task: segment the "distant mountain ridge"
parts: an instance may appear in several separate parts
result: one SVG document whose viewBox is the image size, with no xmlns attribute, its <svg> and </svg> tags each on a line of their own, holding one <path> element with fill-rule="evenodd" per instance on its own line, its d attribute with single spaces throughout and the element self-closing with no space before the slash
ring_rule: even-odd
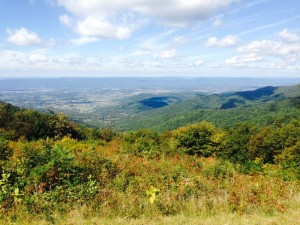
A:
<svg viewBox="0 0 300 225">
<path fill-rule="evenodd" d="M 264 96 L 271 96 L 277 88 L 277 87 L 276 87 L 269 86 L 265 87 L 250 91 L 236 92 L 235 93 L 235 94 L 240 96 L 249 100 L 255 100 L 260 98 Z"/>
<path fill-rule="evenodd" d="M 251 87 L 252 89 L 267 86 L 292 85 L 300 82 L 300 78 L 256 78 L 212 77 L 189 78 L 179 77 L 119 77 L 111 78 L 107 77 L 101 78 L 66 77 L 64 78 L 0 78 L 0 91 L 5 90 L 18 90 L 43 88 L 50 89 L 56 88 L 57 89 L 134 89 L 176 89 L 192 91 L 196 90 L 201 91 L 200 90 L 220 93 L 225 91 L 226 92 L 233 90 L 242 90 Z"/>
</svg>

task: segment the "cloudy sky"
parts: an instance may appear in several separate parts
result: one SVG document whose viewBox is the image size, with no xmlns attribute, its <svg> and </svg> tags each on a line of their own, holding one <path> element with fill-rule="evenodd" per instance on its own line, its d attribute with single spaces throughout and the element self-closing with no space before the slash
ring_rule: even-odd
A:
<svg viewBox="0 0 300 225">
<path fill-rule="evenodd" d="M 157 0 L 0 0 L 0 77 L 6 77 L 85 76 L 194 76 L 277 77 L 300 77 L 300 0 Z"/>
</svg>

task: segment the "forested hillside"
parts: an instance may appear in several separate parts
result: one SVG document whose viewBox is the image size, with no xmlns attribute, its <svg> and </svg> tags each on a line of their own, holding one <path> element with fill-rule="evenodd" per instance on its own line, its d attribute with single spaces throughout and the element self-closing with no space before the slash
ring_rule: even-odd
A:
<svg viewBox="0 0 300 225">
<path fill-rule="evenodd" d="M 269 94 L 253 93 L 237 93 L 223 97 L 227 100 L 235 96 L 258 100 L 258 104 L 250 102 L 247 107 L 210 111 L 199 109 L 211 115 L 200 119 L 213 118 L 218 122 L 230 118 L 223 123 L 212 123 L 203 121 L 191 124 L 185 121 L 193 116 L 193 112 L 172 119 L 178 128 L 160 133 L 151 129 L 143 129 L 132 132 L 114 132 L 110 130 L 89 128 L 72 122 L 66 115 L 51 112 L 44 114 L 34 110 L 21 109 L 6 103 L 0 103 L 0 223 L 8 224 L 17 223 L 21 224 L 28 223 L 77 224 L 76 218 L 81 218 L 82 224 L 100 221 L 104 218 L 109 220 L 108 224 L 120 217 L 130 219 L 134 218 L 149 219 L 164 216 L 172 217 L 180 215 L 186 218 L 208 218 L 219 214 L 272 216 L 286 222 L 297 222 L 299 217 L 300 203 L 299 199 L 300 187 L 300 124 L 299 101 L 293 87 L 282 95 L 276 90 L 267 90 Z M 159 124 L 168 125 L 168 120 L 158 116 Z M 271 114 L 273 119 L 267 120 L 265 114 Z M 281 99 L 271 100 L 279 94 Z M 267 103 L 262 103 L 262 98 L 267 99 Z M 259 120 L 255 121 L 256 117 L 266 118 Z M 184 126 L 178 127 L 180 120 Z M 207 98 L 220 98 L 214 95 Z"/>
<path fill-rule="evenodd" d="M 258 126 L 270 124 L 279 119 L 285 121 L 289 121 L 293 118 L 298 118 L 300 105 L 299 106 L 300 96 L 300 86 L 275 87 L 266 87 L 251 91 L 237 92 L 231 93 L 206 95 L 200 94 L 193 98 L 186 99 L 178 103 L 140 113 L 126 119 L 126 118 L 115 122 L 112 127 L 118 130 L 136 130 L 146 128 L 150 128 L 157 131 L 172 130 L 184 125 L 203 121 L 207 121 L 212 123 L 219 127 L 228 128 L 237 123 L 245 121 L 250 122 Z"/>
</svg>

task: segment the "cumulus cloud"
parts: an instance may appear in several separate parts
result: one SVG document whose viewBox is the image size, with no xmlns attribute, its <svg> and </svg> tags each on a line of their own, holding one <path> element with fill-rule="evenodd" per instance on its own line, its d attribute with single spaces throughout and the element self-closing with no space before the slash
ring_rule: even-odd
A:
<svg viewBox="0 0 300 225">
<path fill-rule="evenodd" d="M 238 40 L 236 36 L 235 36 L 230 35 L 225 37 L 220 40 L 219 40 L 215 37 L 211 37 L 207 39 L 206 43 L 203 45 L 208 48 L 213 47 L 230 47 L 236 45 Z"/>
<path fill-rule="evenodd" d="M 162 59 L 170 59 L 174 58 L 178 56 L 177 50 L 175 49 L 170 49 L 163 51 L 159 53 L 158 57 Z"/>
<path fill-rule="evenodd" d="M 210 0 L 204 0 L 200 1 L 194 0 L 189 1 L 183 0 L 151 0 L 112 0 L 108 1 L 98 0 L 57 0 L 58 5 L 62 6 L 70 13 L 78 17 L 77 19 L 75 28 L 79 35 L 88 37 L 92 37 L 100 39 L 106 38 L 119 39 L 124 39 L 129 38 L 136 29 L 140 28 L 141 20 L 149 18 L 169 24 L 184 26 L 192 22 L 206 19 L 219 11 L 223 10 L 237 0 L 214 0 L 213 4 Z M 72 22 L 71 17 L 64 15 L 60 17 L 61 23 L 70 27 Z M 132 17 L 131 20 L 126 17 Z"/>
<path fill-rule="evenodd" d="M 7 41 L 15 45 L 20 46 L 24 46 L 37 45 L 41 43 L 41 40 L 39 36 L 35 32 L 29 31 L 25 28 L 21 28 L 19 29 L 11 30 L 7 30 L 7 33 L 9 34 L 9 38 L 8 36 Z"/>
<path fill-rule="evenodd" d="M 257 40 L 241 46 L 237 48 L 238 53 L 239 52 L 244 54 L 240 56 L 235 56 L 225 60 L 225 64 L 238 67 L 241 66 L 255 66 L 257 68 L 280 69 L 293 70 L 299 66 L 300 54 L 300 41 L 298 41 L 298 35 L 289 31 L 286 29 L 278 33 L 278 37 L 279 35 L 284 41 L 264 40 Z M 253 64 L 255 62 L 260 62 L 263 61 L 263 63 Z M 273 63 L 275 59 L 278 63 Z"/>
<path fill-rule="evenodd" d="M 133 30 L 133 28 L 125 26 L 114 25 L 107 21 L 101 17 L 88 17 L 83 20 L 84 21 L 79 21 L 77 25 L 77 30 L 80 35 L 87 37 L 92 37 L 100 39 L 114 38 L 117 39 L 124 39 L 129 38 Z"/>
<path fill-rule="evenodd" d="M 300 42 L 300 36 L 295 33 L 291 32 L 287 29 L 285 29 L 283 30 L 277 34 L 286 41 L 289 42 Z"/>
</svg>

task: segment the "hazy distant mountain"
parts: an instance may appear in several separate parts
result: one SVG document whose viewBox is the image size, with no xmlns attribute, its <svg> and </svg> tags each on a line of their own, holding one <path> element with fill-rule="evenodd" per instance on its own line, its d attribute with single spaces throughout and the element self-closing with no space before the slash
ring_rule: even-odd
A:
<svg viewBox="0 0 300 225">
<path fill-rule="evenodd" d="M 5 78 L 0 79 L 0 90 L 13 90 L 36 89 L 46 88 L 51 89 L 127 89 L 170 89 L 175 90 L 175 89 L 192 91 L 197 90 L 197 91 L 218 92 L 218 93 L 227 91 L 242 90 L 267 86 L 277 86 L 294 85 L 300 82 L 300 78 L 222 78 L 177 78 L 173 77 L 157 78 L 151 78 L 146 78 L 21 78 L 9 79 L 11 78 L 3 79 Z"/>
</svg>

